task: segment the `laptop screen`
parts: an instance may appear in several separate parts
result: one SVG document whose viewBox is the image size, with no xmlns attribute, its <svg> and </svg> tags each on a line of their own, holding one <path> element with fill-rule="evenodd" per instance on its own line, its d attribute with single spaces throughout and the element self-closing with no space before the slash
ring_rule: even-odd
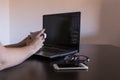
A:
<svg viewBox="0 0 120 80">
<path fill-rule="evenodd" d="M 67 47 L 72 49 L 77 50 L 79 51 L 80 37 L 80 12 L 70 12 L 72 13 L 67 13 L 51 14 L 43 15 L 43 28 L 45 28 L 45 32 L 47 35 L 47 37 L 44 44 L 47 45 L 59 46 L 63 47 Z"/>
</svg>

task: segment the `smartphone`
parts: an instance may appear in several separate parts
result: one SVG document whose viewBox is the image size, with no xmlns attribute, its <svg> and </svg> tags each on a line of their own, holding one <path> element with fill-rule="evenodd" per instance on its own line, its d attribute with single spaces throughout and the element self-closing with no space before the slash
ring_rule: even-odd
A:
<svg viewBox="0 0 120 80">
<path fill-rule="evenodd" d="M 79 63 L 79 65 L 69 65 L 65 64 L 67 65 L 63 64 L 53 64 L 53 68 L 56 70 L 87 70 L 88 68 L 88 66 L 87 65 L 83 63 Z"/>
</svg>

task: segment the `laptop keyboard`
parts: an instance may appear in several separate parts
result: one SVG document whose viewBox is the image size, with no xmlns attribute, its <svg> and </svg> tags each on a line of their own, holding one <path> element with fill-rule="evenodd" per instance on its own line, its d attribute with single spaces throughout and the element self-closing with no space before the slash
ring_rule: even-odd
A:
<svg viewBox="0 0 120 80">
<path fill-rule="evenodd" d="M 62 49 L 50 47 L 44 47 L 40 50 L 47 52 L 56 53 L 61 53 L 67 51 Z"/>
<path fill-rule="evenodd" d="M 71 50 L 59 49 L 60 48 L 48 47 L 45 46 L 42 48 L 37 52 L 36 53 L 35 55 L 38 55 L 46 57 L 53 58 L 63 56 L 70 54 L 77 53 L 74 51 L 71 52 Z"/>
</svg>

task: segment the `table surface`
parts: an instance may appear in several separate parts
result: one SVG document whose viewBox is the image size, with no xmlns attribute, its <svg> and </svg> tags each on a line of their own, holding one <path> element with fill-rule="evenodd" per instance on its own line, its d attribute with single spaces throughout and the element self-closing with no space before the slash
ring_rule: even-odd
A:
<svg viewBox="0 0 120 80">
<path fill-rule="evenodd" d="M 91 61 L 88 63 L 89 69 L 87 70 L 82 70 L 64 71 L 55 71 L 52 66 L 51 63 L 58 60 L 51 61 L 41 57 L 37 56 L 33 56 L 21 64 L 17 66 L 1 71 L 0 72 L 0 80 L 120 80 L 120 48 L 110 45 L 81 45 L 80 49 L 80 53 L 78 54 L 83 54 L 90 57 Z"/>
</svg>

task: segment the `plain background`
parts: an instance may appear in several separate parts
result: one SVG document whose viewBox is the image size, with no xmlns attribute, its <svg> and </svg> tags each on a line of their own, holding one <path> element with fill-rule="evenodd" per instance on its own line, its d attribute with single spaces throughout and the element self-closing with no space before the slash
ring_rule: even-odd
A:
<svg viewBox="0 0 120 80">
<path fill-rule="evenodd" d="M 120 0 L 0 0 L 0 40 L 3 44 L 7 44 L 19 42 L 21 40 L 29 34 L 29 32 L 36 31 L 40 30 L 42 27 L 42 15 L 45 14 L 61 13 L 68 12 L 73 12 L 80 11 L 81 13 L 81 43 L 84 44 L 108 44 L 118 46 L 120 46 L 120 36 L 119 38 L 120 30 Z"/>
</svg>

